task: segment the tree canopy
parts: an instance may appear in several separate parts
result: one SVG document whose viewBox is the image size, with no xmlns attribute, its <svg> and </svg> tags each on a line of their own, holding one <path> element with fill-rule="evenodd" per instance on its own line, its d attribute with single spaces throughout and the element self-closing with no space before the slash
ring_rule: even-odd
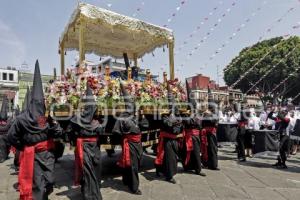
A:
<svg viewBox="0 0 300 200">
<path fill-rule="evenodd" d="M 250 94 L 257 93 L 261 94 L 261 96 L 268 98 L 281 98 L 285 99 L 296 96 L 300 91 L 300 68 L 300 49 L 300 37 L 295 36 L 285 39 L 282 37 L 278 37 L 263 41 L 242 50 L 237 57 L 234 58 L 224 71 L 224 80 L 228 86 L 232 86 L 237 81 L 239 82 L 233 87 L 239 89 L 244 93 L 248 91 Z M 270 92 L 287 77 L 286 82 L 279 87 L 272 93 Z M 252 66 L 255 66 L 245 77 L 238 81 L 244 73 L 248 71 Z M 269 74 L 254 87 L 252 86 L 263 76 Z M 249 91 L 252 88 L 254 90 Z"/>
</svg>

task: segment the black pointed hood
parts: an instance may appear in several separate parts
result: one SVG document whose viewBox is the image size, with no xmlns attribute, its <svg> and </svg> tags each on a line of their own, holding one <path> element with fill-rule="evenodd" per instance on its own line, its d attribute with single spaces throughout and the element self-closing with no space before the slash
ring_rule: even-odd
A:
<svg viewBox="0 0 300 200">
<path fill-rule="evenodd" d="M 214 103 L 212 92 L 209 86 L 208 87 L 208 109 L 212 112 L 214 113 L 215 111 L 215 101 Z"/>
<path fill-rule="evenodd" d="M 20 115 L 16 117 L 16 119 L 24 131 L 25 133 L 36 134 L 43 132 L 49 128 L 49 125 L 45 116 L 46 109 L 45 106 L 44 97 L 40 72 L 39 65 L 38 61 L 36 61 L 34 73 L 33 86 L 31 92 L 28 90 L 27 104 L 25 101 L 24 106 L 26 105 L 28 106 Z"/>
<path fill-rule="evenodd" d="M 197 109 L 197 103 L 194 97 L 193 99 L 191 96 L 191 90 L 189 86 L 188 82 L 186 79 L 186 83 L 187 97 L 188 101 L 193 107 L 193 109 Z"/>
<path fill-rule="evenodd" d="M 43 88 L 40 70 L 39 63 L 37 59 L 35 66 L 33 81 L 33 84 L 31 92 L 31 98 L 28 109 L 33 120 L 37 120 L 41 117 L 44 117 L 45 115 L 46 110 L 44 98 Z"/>
<path fill-rule="evenodd" d="M 29 86 L 27 86 L 27 90 L 22 106 L 22 112 L 23 112 L 29 108 L 30 99 L 31 95 L 30 94 L 31 92 Z"/>
<path fill-rule="evenodd" d="M 125 87 L 125 83 L 121 80 L 120 82 L 120 86 L 122 93 L 125 105 L 126 112 L 131 113 L 129 114 L 134 114 L 135 112 L 135 105 L 134 98 L 130 95 Z"/>
<path fill-rule="evenodd" d="M 16 118 L 20 113 L 20 109 L 18 104 L 15 109 L 14 115 L 15 115 Z"/>
<path fill-rule="evenodd" d="M 0 114 L 0 121 L 6 121 L 8 120 L 8 116 L 9 106 L 7 97 L 6 94 L 3 98 L 1 109 Z"/>
<path fill-rule="evenodd" d="M 93 92 L 89 84 L 87 82 L 86 96 L 82 101 L 83 107 L 83 111 L 79 114 L 75 115 L 70 121 L 78 125 L 83 128 L 87 129 L 88 130 L 94 130 L 99 126 L 99 122 L 94 120 L 93 120 L 97 110 L 97 105 L 95 99 L 93 95 Z"/>
<path fill-rule="evenodd" d="M 171 88 L 168 82 L 167 87 L 167 92 L 168 90 L 167 94 L 169 107 L 170 112 L 176 115 L 179 115 L 179 111 L 176 105 L 175 98 L 171 90 Z"/>
<path fill-rule="evenodd" d="M 213 102 L 213 99 L 212 92 L 209 86 L 208 87 L 208 102 Z"/>
<path fill-rule="evenodd" d="M 173 109 L 173 105 L 175 102 L 174 96 L 171 90 L 169 83 L 167 83 L 167 97 L 169 105 L 169 109 L 172 110 Z"/>
</svg>

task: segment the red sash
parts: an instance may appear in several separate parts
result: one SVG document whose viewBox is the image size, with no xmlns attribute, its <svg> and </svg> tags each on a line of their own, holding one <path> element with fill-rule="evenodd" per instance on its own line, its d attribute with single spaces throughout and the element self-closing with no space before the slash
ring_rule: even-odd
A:
<svg viewBox="0 0 300 200">
<path fill-rule="evenodd" d="M 80 183 L 83 173 L 83 143 L 86 142 L 97 142 L 97 137 L 93 137 L 89 138 L 77 138 L 76 144 L 75 155 L 75 183 L 73 183 L 77 186 L 81 184 Z"/>
<path fill-rule="evenodd" d="M 205 127 L 207 128 L 203 128 L 200 134 L 201 136 L 201 149 L 202 157 L 203 161 L 207 162 L 208 160 L 208 154 L 207 147 L 208 145 L 207 134 L 216 134 L 216 128 L 214 127 Z"/>
<path fill-rule="evenodd" d="M 7 125 L 7 122 L 5 121 L 0 121 L 0 125 L 5 126 L 3 125 Z"/>
<path fill-rule="evenodd" d="M 18 179 L 19 179 L 20 200 L 31 200 L 33 199 L 32 194 L 33 181 L 34 167 L 34 159 L 35 153 L 46 151 L 50 150 L 54 148 L 54 144 L 53 140 L 46 140 L 48 141 L 41 142 L 33 146 L 29 146 L 24 148 L 24 150 L 20 152 L 20 164 L 19 175 Z"/>
<path fill-rule="evenodd" d="M 164 152 L 164 138 L 175 139 L 177 139 L 177 136 L 176 135 L 167 133 L 168 132 L 161 131 L 159 137 L 159 141 L 157 149 L 157 155 L 155 160 L 155 164 L 157 165 L 161 165 L 163 164 Z"/>
<path fill-rule="evenodd" d="M 276 118 L 275 121 L 276 123 L 280 123 L 282 120 L 280 118 Z M 284 120 L 287 124 L 290 120 L 289 118 L 284 118 Z"/>
<path fill-rule="evenodd" d="M 239 122 L 238 125 L 240 128 L 244 128 L 247 124 L 247 122 Z"/>
<path fill-rule="evenodd" d="M 120 159 L 117 163 L 118 166 L 122 168 L 130 167 L 131 165 L 131 160 L 130 153 L 129 142 L 133 142 L 137 143 L 141 142 L 141 135 L 139 134 L 134 135 L 132 134 L 127 134 L 123 136 L 122 147 L 122 154 Z"/>
<path fill-rule="evenodd" d="M 12 146 L 10 148 L 10 152 L 13 152 L 11 153 L 16 154 L 16 148 Z"/>
<path fill-rule="evenodd" d="M 188 163 L 190 159 L 191 153 L 193 150 L 194 149 L 193 144 L 192 136 L 199 136 L 200 132 L 198 129 L 185 129 L 184 134 L 186 146 L 186 149 L 187 153 L 185 161 L 185 165 L 188 165 Z"/>
</svg>

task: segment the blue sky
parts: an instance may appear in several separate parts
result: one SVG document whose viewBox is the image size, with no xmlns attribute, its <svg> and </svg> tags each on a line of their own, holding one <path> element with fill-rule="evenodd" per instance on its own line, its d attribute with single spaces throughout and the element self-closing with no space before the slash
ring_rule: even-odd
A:
<svg viewBox="0 0 300 200">
<path fill-rule="evenodd" d="M 241 49 L 257 42 L 262 34 L 264 39 L 287 34 L 300 35 L 300 29 L 292 29 L 293 26 L 300 22 L 300 0 L 267 0 L 264 4 L 264 0 L 188 0 L 182 5 L 181 0 L 86 0 L 84 2 L 115 11 L 119 13 L 131 16 L 136 12 L 136 18 L 162 26 L 166 24 L 174 31 L 176 44 L 175 49 L 182 45 L 185 40 L 200 26 L 199 30 L 175 56 L 175 64 L 176 76 L 182 79 L 199 73 L 207 74 L 217 81 L 217 67 L 221 71 Z M 43 74 L 51 74 L 54 67 L 59 68 L 58 41 L 60 35 L 77 4 L 77 0 L 0 0 L 0 66 L 19 66 L 25 61 L 31 68 L 38 57 Z M 154 54 L 146 55 L 140 63 L 144 67 L 149 68 L 155 73 L 162 75 L 162 68 L 166 68 L 168 61 L 168 54 L 161 49 L 157 49 Z M 66 66 L 72 66 L 77 53 L 72 51 L 66 55 Z M 193 53 L 188 59 L 189 54 L 204 37 L 205 41 Z M 211 61 L 210 58 L 223 44 L 227 44 Z M 95 56 L 88 56 L 89 59 L 100 60 Z M 168 21 L 174 12 L 177 15 Z M 275 22 L 283 16 L 282 22 Z M 223 83 L 221 75 L 218 82 Z M 234 34 L 233 40 L 227 39 Z M 288 8 L 295 9 L 287 13 Z M 237 4 L 232 6 L 233 1 Z M 177 9 L 181 5 L 179 12 Z M 266 30 L 271 27 L 271 31 Z M 225 12 L 226 16 L 222 17 Z M 236 30 L 241 27 L 240 31 Z"/>
</svg>

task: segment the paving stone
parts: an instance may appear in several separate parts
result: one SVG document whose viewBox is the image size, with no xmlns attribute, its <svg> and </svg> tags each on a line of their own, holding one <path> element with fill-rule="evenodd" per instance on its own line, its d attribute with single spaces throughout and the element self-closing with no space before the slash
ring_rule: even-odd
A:
<svg viewBox="0 0 300 200">
<path fill-rule="evenodd" d="M 109 159 L 103 152 L 103 181 L 101 191 L 104 200 L 166 200 L 241 200 L 245 199 L 266 200 L 280 200 L 284 199 L 293 200 L 299 199 L 300 195 L 300 155 L 290 158 L 288 163 L 289 169 L 285 170 L 280 170 L 276 169 L 271 166 L 275 161 L 275 157 L 257 158 L 251 158 L 245 163 L 238 163 L 236 160 L 236 154 L 231 153 L 234 149 L 229 146 L 219 150 L 220 159 L 219 164 L 221 171 L 203 170 L 208 176 L 203 178 L 192 173 L 184 173 L 179 164 L 179 173 L 174 177 L 177 181 L 176 185 L 165 182 L 163 178 L 157 178 L 153 166 L 153 161 L 154 157 L 146 155 L 143 160 L 140 178 L 140 188 L 143 193 L 142 197 L 129 193 L 128 188 L 122 184 L 120 171 L 115 164 L 119 157 L 118 154 Z M 74 165 L 74 159 L 73 152 L 67 149 L 64 157 L 60 159 L 56 166 L 55 174 L 56 180 L 56 188 L 49 198 L 51 200 L 81 200 L 80 187 L 73 187 Z M 17 177 L 14 173 L 14 170 L 10 168 L 14 159 L 10 159 L 0 165 L 0 200 L 17 200 L 19 195 L 13 186 L 17 181 Z"/>
<path fill-rule="evenodd" d="M 278 192 L 274 189 L 272 188 L 262 188 L 248 187 L 247 190 L 248 194 L 250 195 L 252 199 L 261 200 L 285 200 L 286 198 L 284 197 Z"/>
<path fill-rule="evenodd" d="M 298 189 L 285 189 L 287 188 L 281 189 L 282 188 L 277 188 L 276 191 L 278 192 L 287 199 L 290 200 L 299 200 L 300 198 L 300 190 Z"/>
</svg>

